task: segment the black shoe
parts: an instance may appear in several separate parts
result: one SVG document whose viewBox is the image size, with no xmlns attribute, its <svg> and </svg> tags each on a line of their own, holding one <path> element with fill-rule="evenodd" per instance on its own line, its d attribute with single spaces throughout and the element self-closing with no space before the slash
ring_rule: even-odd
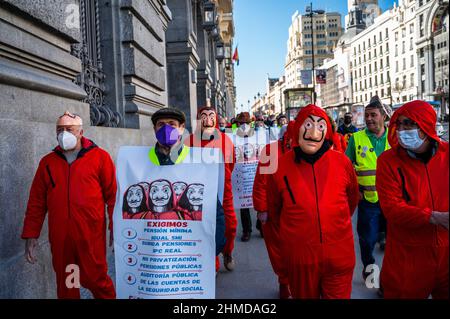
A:
<svg viewBox="0 0 450 319">
<path fill-rule="evenodd" d="M 381 285 L 377 292 L 378 296 L 383 299 L 384 299 L 384 292 L 382 287 Z"/>
<path fill-rule="evenodd" d="M 372 272 L 368 272 L 364 270 L 362 271 L 362 275 L 364 283 L 366 282 L 368 276 L 371 275 Z"/>
<path fill-rule="evenodd" d="M 244 232 L 241 238 L 241 241 L 244 242 L 248 242 L 250 239 L 250 233 L 246 232 Z"/>
<path fill-rule="evenodd" d="M 386 235 L 383 231 L 382 233 L 379 233 L 379 239 L 378 241 L 380 250 L 383 251 L 385 250 L 386 240 Z"/>
</svg>

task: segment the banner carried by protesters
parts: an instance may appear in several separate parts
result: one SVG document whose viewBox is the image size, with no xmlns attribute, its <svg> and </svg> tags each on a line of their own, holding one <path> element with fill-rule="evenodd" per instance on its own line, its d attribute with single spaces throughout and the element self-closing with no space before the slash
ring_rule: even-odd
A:
<svg viewBox="0 0 450 319">
<path fill-rule="evenodd" d="M 228 134 L 232 140 L 235 148 L 236 163 L 233 171 L 232 178 L 234 205 L 235 209 L 248 208 L 253 208 L 253 202 L 252 198 L 253 190 L 253 186 L 257 168 L 262 149 L 270 142 L 269 132 L 266 130 L 262 130 L 258 131 L 253 131 L 256 133 L 248 137 L 242 137 L 238 134 L 234 135 Z"/>
<path fill-rule="evenodd" d="M 132 299 L 137 298 L 146 299 L 215 298 L 215 236 L 217 200 L 223 201 L 223 164 L 219 164 L 220 160 L 219 150 L 190 148 L 189 155 L 181 164 L 165 166 L 154 165 L 149 159 L 149 147 L 127 147 L 120 148 L 117 161 L 117 178 L 118 188 L 114 216 L 114 239 L 117 298 Z"/>
</svg>

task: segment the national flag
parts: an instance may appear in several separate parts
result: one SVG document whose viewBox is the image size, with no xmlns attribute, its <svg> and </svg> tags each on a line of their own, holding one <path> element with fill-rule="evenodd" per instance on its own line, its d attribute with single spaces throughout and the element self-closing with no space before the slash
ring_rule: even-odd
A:
<svg viewBox="0 0 450 319">
<path fill-rule="evenodd" d="M 238 47 L 236 47 L 232 58 L 233 61 L 237 61 L 236 62 L 239 67 L 239 60 Z"/>
</svg>

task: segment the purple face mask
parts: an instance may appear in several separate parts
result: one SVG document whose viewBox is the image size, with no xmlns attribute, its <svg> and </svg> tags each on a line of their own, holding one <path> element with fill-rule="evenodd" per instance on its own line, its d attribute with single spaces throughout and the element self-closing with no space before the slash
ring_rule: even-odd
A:
<svg viewBox="0 0 450 319">
<path fill-rule="evenodd" d="M 179 141 L 179 137 L 180 137 L 178 130 L 167 124 L 166 124 L 160 128 L 156 133 L 156 137 L 159 143 L 164 146 L 169 147 L 173 146 L 175 144 Z"/>
</svg>

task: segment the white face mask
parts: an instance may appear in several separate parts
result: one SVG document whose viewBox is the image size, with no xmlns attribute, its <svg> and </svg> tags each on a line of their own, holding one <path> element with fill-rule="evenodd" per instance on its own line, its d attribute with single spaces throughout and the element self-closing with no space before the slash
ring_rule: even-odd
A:
<svg viewBox="0 0 450 319">
<path fill-rule="evenodd" d="M 419 149 L 423 144 L 426 140 L 422 140 L 419 136 L 419 129 L 411 129 L 413 130 L 409 130 L 397 131 L 397 135 L 400 145 L 404 148 L 411 151 L 415 151 Z"/>
<path fill-rule="evenodd" d="M 60 146 L 63 150 L 67 151 L 72 150 L 76 147 L 77 143 L 77 137 L 71 133 L 67 132 L 68 131 L 64 131 L 59 134 L 58 133 L 57 139 Z"/>
<path fill-rule="evenodd" d="M 241 130 L 246 131 L 248 131 L 250 129 L 250 125 L 245 123 L 246 124 L 243 124 L 240 126 Z"/>
</svg>

